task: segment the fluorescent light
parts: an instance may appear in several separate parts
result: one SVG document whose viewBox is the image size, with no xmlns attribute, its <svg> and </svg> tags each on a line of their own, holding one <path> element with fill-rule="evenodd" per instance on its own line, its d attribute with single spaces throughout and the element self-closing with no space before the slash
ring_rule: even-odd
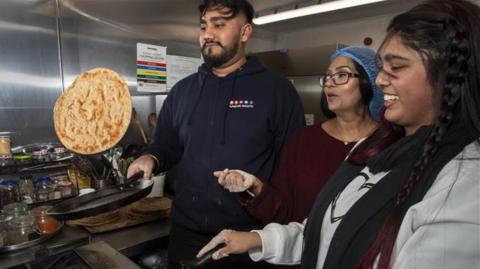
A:
<svg viewBox="0 0 480 269">
<path fill-rule="evenodd" d="M 337 1 L 333 1 L 316 5 L 309 6 L 297 9 L 287 11 L 279 13 L 258 17 L 253 19 L 254 24 L 261 25 L 284 20 L 315 14 L 328 12 L 330 11 L 342 9 L 368 4 L 385 1 L 387 0 L 339 0 Z"/>
</svg>

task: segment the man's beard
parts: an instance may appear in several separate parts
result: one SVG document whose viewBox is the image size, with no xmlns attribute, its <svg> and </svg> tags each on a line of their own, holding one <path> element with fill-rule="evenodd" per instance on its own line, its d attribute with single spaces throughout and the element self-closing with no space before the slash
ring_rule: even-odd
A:
<svg viewBox="0 0 480 269">
<path fill-rule="evenodd" d="M 209 65 L 214 68 L 219 67 L 226 63 L 233 58 L 236 54 L 238 50 L 239 45 L 238 42 L 234 42 L 231 47 L 226 47 L 222 45 L 218 42 L 208 42 L 203 45 L 202 50 L 201 50 L 204 61 Z M 212 48 L 205 46 L 210 43 L 214 43 L 218 45 L 221 49 L 221 50 L 220 54 L 216 55 L 212 55 L 212 51 L 211 53 Z M 207 52 L 210 50 L 210 53 Z"/>
</svg>

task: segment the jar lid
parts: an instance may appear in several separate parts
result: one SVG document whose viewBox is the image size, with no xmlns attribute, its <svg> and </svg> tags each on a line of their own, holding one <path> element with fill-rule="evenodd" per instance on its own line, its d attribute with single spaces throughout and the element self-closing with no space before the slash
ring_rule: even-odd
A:
<svg viewBox="0 0 480 269">
<path fill-rule="evenodd" d="M 39 150 L 33 151 L 32 154 L 34 156 L 41 156 L 46 155 L 48 154 L 48 150 L 46 149 L 41 149 Z"/>
<path fill-rule="evenodd" d="M 55 147 L 54 150 L 55 153 L 64 153 L 66 152 L 66 148 L 64 147 Z"/>
<path fill-rule="evenodd" d="M 8 135 L 2 135 L 4 134 L 0 135 L 0 139 L 10 139 L 10 136 Z"/>
<path fill-rule="evenodd" d="M 16 180 L 12 179 L 6 179 L 1 182 L 0 183 L 2 185 L 7 186 L 14 185 L 18 185 L 18 182 Z"/>
<path fill-rule="evenodd" d="M 49 177 L 41 177 L 36 180 L 36 184 L 49 184 L 51 180 L 51 178 Z"/>
<path fill-rule="evenodd" d="M 22 175 L 21 174 L 20 179 L 25 180 L 32 180 L 33 178 L 33 176 L 31 175 Z"/>
<path fill-rule="evenodd" d="M 27 160 L 32 159 L 32 154 L 26 153 L 23 153 L 19 154 L 14 154 L 13 157 L 14 160 Z"/>
</svg>

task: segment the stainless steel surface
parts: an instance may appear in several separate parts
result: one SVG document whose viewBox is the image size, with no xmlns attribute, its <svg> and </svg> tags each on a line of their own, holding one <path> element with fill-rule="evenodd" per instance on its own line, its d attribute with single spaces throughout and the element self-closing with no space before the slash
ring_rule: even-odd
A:
<svg viewBox="0 0 480 269">
<path fill-rule="evenodd" d="M 323 122 L 326 118 L 323 114 L 320 107 L 320 102 L 322 91 L 321 87 L 319 85 L 319 76 L 301 76 L 297 77 L 289 77 L 295 86 L 301 98 L 305 114 L 314 114 L 314 123 Z"/>
<path fill-rule="evenodd" d="M 90 268 L 95 269 L 106 269 L 104 268 L 113 269 L 141 269 L 136 264 L 113 248 L 107 243 L 102 241 L 86 245 L 75 249 L 75 252 L 88 264 Z"/>
<path fill-rule="evenodd" d="M 43 16 L 34 12 L 40 1 L 30 1 L 2 0 L 0 4 L 0 53 L 1 57 L 0 66 L 0 131 L 12 131 L 12 147 L 35 141 L 47 142 L 56 140 L 53 128 L 52 112 L 53 106 L 62 89 L 58 58 L 58 50 L 54 1 L 41 1 L 44 6 L 50 7 L 51 11 Z"/>
<path fill-rule="evenodd" d="M 342 44 L 334 44 L 316 47 L 299 49 L 292 49 L 278 50 L 258 53 L 256 54 L 262 62 L 266 65 L 268 69 L 288 77 L 294 85 L 298 92 L 302 101 L 305 113 L 314 115 L 314 123 L 322 122 L 325 118 L 320 108 L 320 101 L 322 89 L 319 85 L 319 79 L 320 75 L 325 74 L 330 63 L 330 57 L 336 50 L 346 46 Z"/>
<path fill-rule="evenodd" d="M 123 254 L 129 257 L 135 256 L 140 254 L 151 248 L 162 246 L 166 247 L 171 225 L 170 219 L 164 219 L 160 220 L 126 228 L 124 229 L 98 234 L 92 236 L 92 242 L 104 241 Z"/>
<path fill-rule="evenodd" d="M 323 46 L 295 49 L 286 49 L 263 52 L 257 53 L 255 54 L 267 68 L 273 71 L 289 77 L 302 76 L 317 76 L 325 73 L 330 62 L 330 57 L 337 49 L 345 47 L 347 45 L 339 44 L 332 44 Z"/>
</svg>

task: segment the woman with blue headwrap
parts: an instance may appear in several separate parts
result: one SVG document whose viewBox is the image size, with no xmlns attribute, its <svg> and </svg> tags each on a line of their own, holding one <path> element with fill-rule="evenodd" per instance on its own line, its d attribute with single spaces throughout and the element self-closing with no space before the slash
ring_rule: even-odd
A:
<svg viewBox="0 0 480 269">
<path fill-rule="evenodd" d="M 218 171 L 214 173 L 219 179 L 219 183 L 231 192 L 237 192 L 240 202 L 250 214 L 266 225 L 271 222 L 286 223 L 293 221 L 301 221 L 306 218 L 317 194 L 357 142 L 374 132 L 378 126 L 379 113 L 383 102 L 383 97 L 379 89 L 374 82 L 379 70 L 375 52 L 367 47 L 353 46 L 338 50 L 331 57 L 331 63 L 326 74 L 320 78 L 320 85 L 323 89 L 321 107 L 328 119 L 320 124 L 303 128 L 295 133 L 285 146 L 279 166 L 273 178 L 267 183 L 244 171 L 236 170 L 230 170 Z M 245 189 L 251 194 L 244 193 Z"/>
</svg>

